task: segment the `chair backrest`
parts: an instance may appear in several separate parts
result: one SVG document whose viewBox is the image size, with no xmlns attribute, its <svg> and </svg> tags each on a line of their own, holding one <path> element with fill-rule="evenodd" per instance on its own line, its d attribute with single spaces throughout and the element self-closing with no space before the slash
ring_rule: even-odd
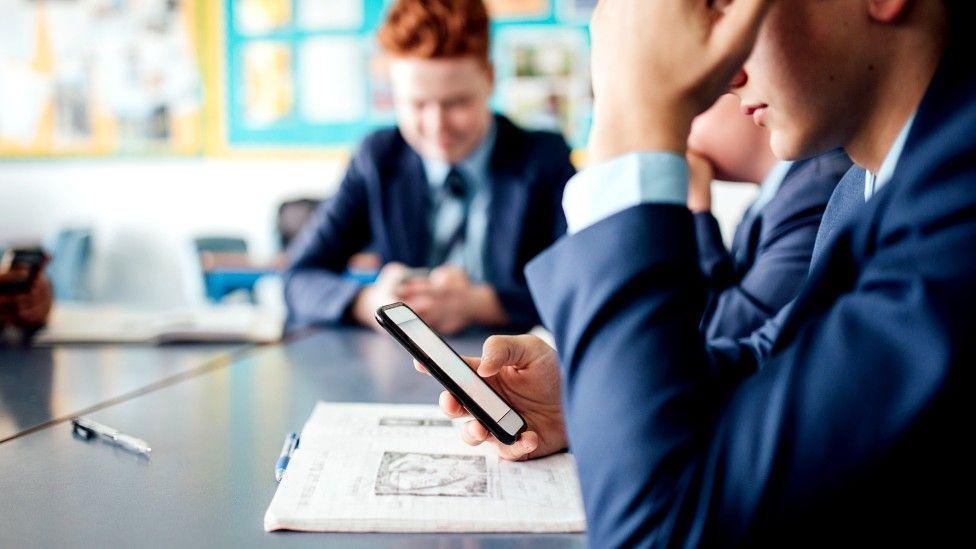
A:
<svg viewBox="0 0 976 549">
<path fill-rule="evenodd" d="M 279 239 L 280 250 L 285 250 L 302 229 L 305 224 L 319 205 L 320 201 L 315 199 L 306 198 L 291 200 L 281 203 L 278 209 L 276 224 L 276 229 Z"/>
<path fill-rule="evenodd" d="M 204 236 L 194 238 L 194 244 L 198 253 L 210 252 L 213 253 L 237 253 L 246 254 L 248 251 L 248 246 L 246 240 L 240 237 L 228 236 Z"/>
<path fill-rule="evenodd" d="M 52 259 L 46 270 L 48 276 L 53 288 L 55 300 L 70 300 L 77 301 L 90 299 L 89 276 L 90 264 L 92 249 L 92 230 L 88 228 L 71 228 L 59 231 L 54 237 L 51 249 Z"/>
<path fill-rule="evenodd" d="M 206 235 L 195 237 L 193 241 L 199 261 L 199 269 L 204 282 L 204 287 L 207 298 L 214 302 L 219 302 L 229 295 L 243 291 L 248 301 L 254 302 L 253 286 L 259 274 L 238 272 L 238 269 L 246 269 L 249 263 L 247 241 L 239 236 Z"/>
</svg>

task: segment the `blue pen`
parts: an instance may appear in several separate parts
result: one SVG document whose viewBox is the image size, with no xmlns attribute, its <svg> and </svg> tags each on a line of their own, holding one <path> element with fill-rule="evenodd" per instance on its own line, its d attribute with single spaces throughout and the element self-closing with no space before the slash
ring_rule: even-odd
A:
<svg viewBox="0 0 976 549">
<path fill-rule="evenodd" d="M 299 437 L 297 433 L 291 432 L 286 438 L 279 457 L 276 463 L 275 470 L 275 476 L 276 482 L 280 482 L 283 475 L 288 465 L 291 455 L 298 446 L 299 442 Z"/>
</svg>

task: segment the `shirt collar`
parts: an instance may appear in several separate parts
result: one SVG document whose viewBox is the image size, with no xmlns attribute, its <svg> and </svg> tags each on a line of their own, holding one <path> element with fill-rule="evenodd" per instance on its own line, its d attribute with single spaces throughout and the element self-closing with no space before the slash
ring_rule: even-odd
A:
<svg viewBox="0 0 976 549">
<path fill-rule="evenodd" d="M 470 154 L 455 165 L 462 173 L 469 182 L 480 182 L 489 172 L 489 165 L 496 138 L 496 122 L 492 120 L 488 131 L 480 143 Z M 451 169 L 451 165 L 439 159 L 422 158 L 428 183 L 431 188 L 436 190 L 442 187 Z"/>
<path fill-rule="evenodd" d="M 869 170 L 866 170 L 865 191 L 865 201 L 869 200 L 877 191 L 893 177 L 894 172 L 904 148 L 909 133 L 917 112 L 909 117 L 884 159 L 877 173 L 873 173 Z"/>
<path fill-rule="evenodd" d="M 778 161 L 766 176 L 761 184 L 758 196 L 754 203 L 749 207 L 750 211 L 758 211 L 764 207 L 771 201 L 778 191 L 788 173 L 793 166 L 794 162 L 790 161 Z"/>
</svg>

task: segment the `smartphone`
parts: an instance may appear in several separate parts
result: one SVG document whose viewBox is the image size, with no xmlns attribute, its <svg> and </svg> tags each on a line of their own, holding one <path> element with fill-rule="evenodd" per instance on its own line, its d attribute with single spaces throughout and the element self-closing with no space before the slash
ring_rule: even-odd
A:
<svg viewBox="0 0 976 549">
<path fill-rule="evenodd" d="M 14 248 L 6 251 L 0 259 L 0 273 L 5 273 L 14 269 L 22 269 L 26 271 L 26 275 L 15 280 L 6 282 L 0 282 L 0 294 L 11 295 L 25 293 L 29 291 L 39 273 L 47 260 L 46 254 L 39 248 Z"/>
<path fill-rule="evenodd" d="M 460 356 L 409 307 L 402 303 L 395 303 L 378 308 L 375 316 L 380 325 L 385 329 L 415 358 L 477 419 L 502 443 L 512 445 L 526 428 L 526 421 L 462 360 Z"/>
</svg>

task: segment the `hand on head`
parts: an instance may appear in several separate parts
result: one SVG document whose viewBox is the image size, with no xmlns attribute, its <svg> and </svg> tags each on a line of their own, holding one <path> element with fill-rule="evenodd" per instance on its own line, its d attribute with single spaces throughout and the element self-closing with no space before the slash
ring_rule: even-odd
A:
<svg viewBox="0 0 976 549">
<path fill-rule="evenodd" d="M 601 162 L 629 152 L 659 150 L 684 153 L 692 120 L 711 105 L 741 73 L 741 67 L 752 50 L 761 22 L 772 0 L 729 0 L 717 2 L 678 0 L 604 0 L 597 5 L 591 24 L 593 51 L 593 85 L 595 100 L 594 122 L 589 152 L 593 162 Z"/>
<path fill-rule="evenodd" d="M 714 169 L 710 159 L 690 149 L 685 154 L 689 170 L 688 191 L 688 208 L 694 213 L 711 211 L 711 184 L 714 178 Z"/>
<path fill-rule="evenodd" d="M 462 440 L 471 445 L 490 443 L 502 458 L 510 460 L 534 459 L 555 453 L 567 448 L 566 432 L 562 414 L 558 358 L 555 351 L 539 338 L 531 335 L 515 336 L 492 336 L 485 341 L 482 358 L 464 357 L 468 365 L 527 421 L 527 429 L 513 445 L 506 445 L 497 440 L 478 420 L 472 418 L 459 402 L 447 391 L 441 393 L 439 403 L 445 414 L 453 418 L 469 418 L 463 425 L 460 433 Z M 426 369 L 417 361 L 413 363 L 417 370 L 426 373 Z"/>
</svg>

